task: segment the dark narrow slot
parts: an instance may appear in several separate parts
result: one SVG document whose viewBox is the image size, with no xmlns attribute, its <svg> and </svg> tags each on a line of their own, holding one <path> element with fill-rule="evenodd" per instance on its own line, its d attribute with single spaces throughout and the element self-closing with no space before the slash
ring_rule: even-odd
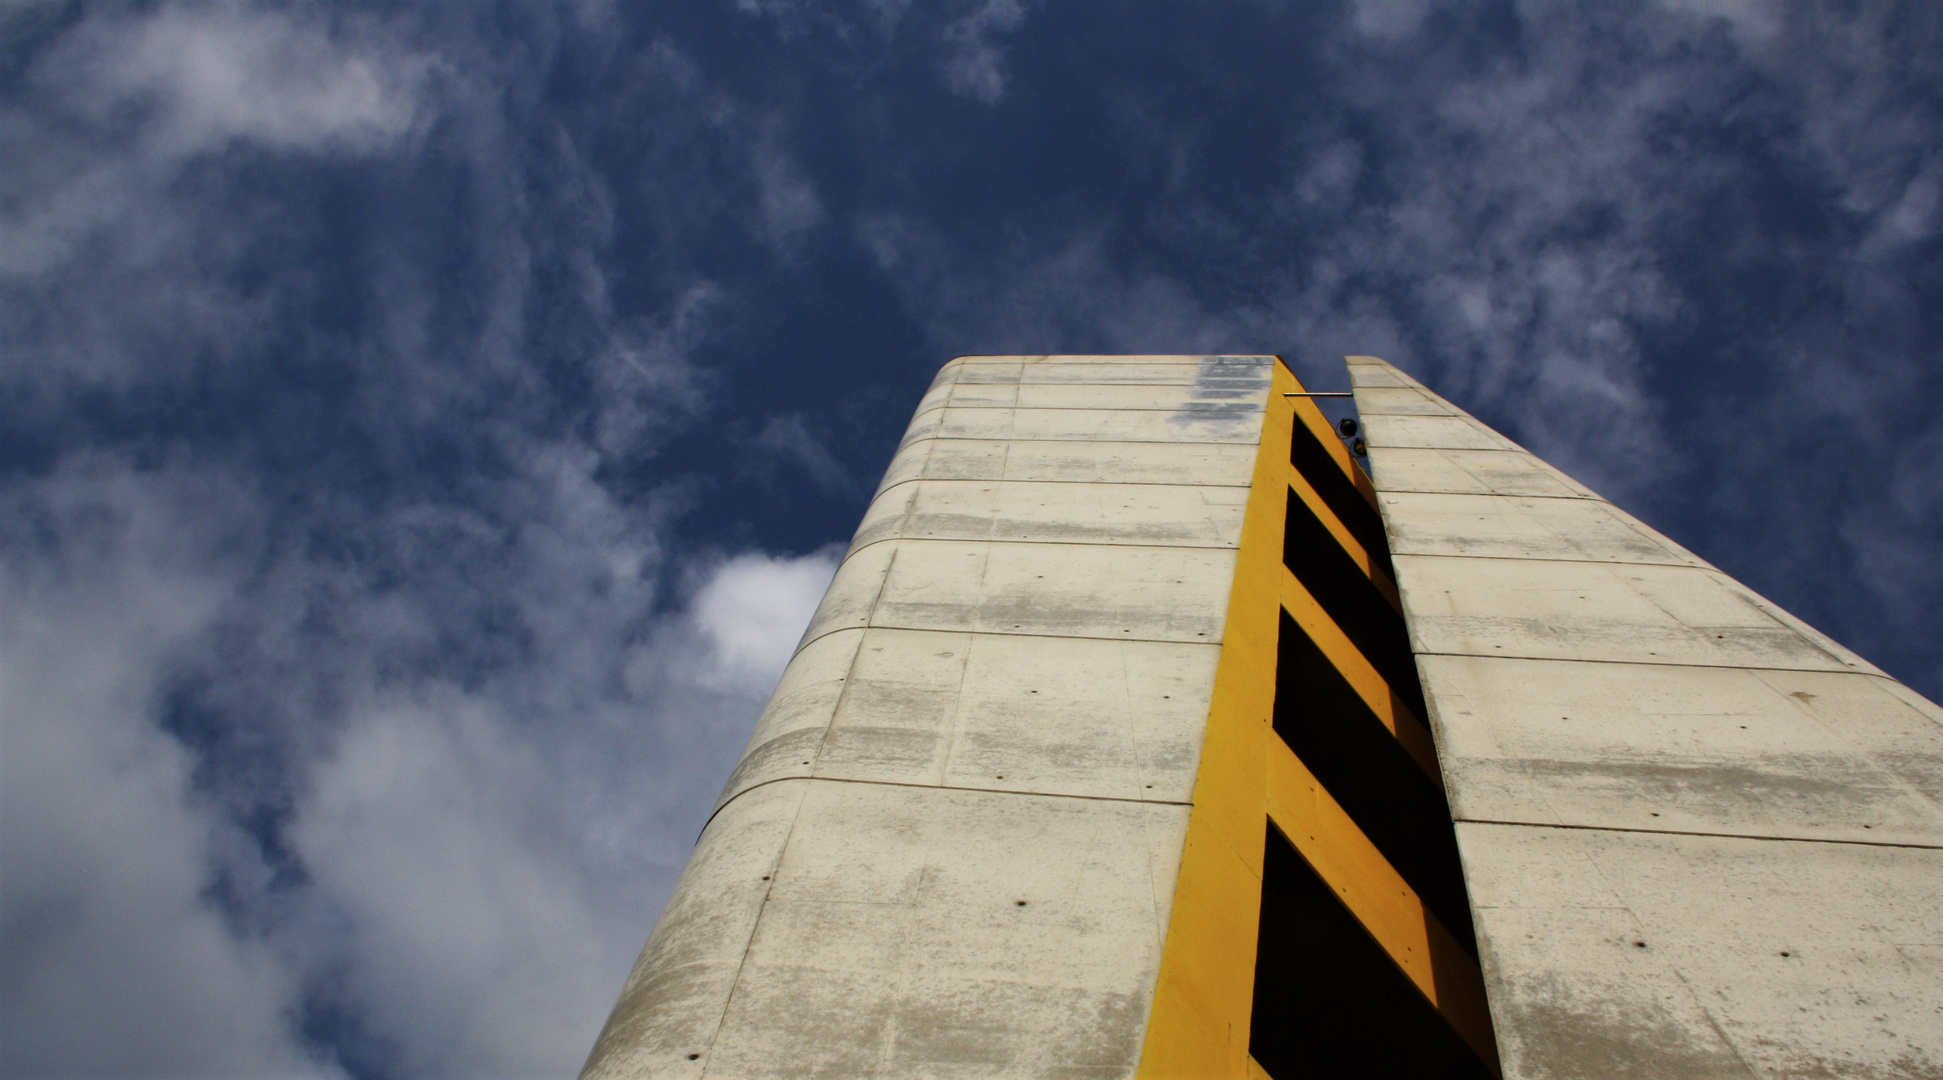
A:
<svg viewBox="0 0 1943 1080">
<path fill-rule="evenodd" d="M 1441 789 L 1426 775 L 1351 686 L 1285 611 L 1281 616 L 1273 726 L 1290 748 L 1466 950 L 1476 955 L 1475 938 L 1449 811 Z"/>
<path fill-rule="evenodd" d="M 1320 520 L 1300 499 L 1288 499 L 1283 562 L 1348 638 L 1417 716 L 1425 717 L 1421 691 L 1403 619 Z"/>
<path fill-rule="evenodd" d="M 1317 493 L 1323 502 L 1372 558 L 1394 580 L 1385 531 L 1380 516 L 1324 446 L 1305 425 L 1298 422 L 1292 440 L 1290 460 L 1292 465 Z"/>
<path fill-rule="evenodd" d="M 1271 822 L 1265 847 L 1263 889 L 1250 1036 L 1250 1054 L 1274 1078 L 1285 1080 L 1314 1076 L 1342 1080 L 1392 1080 L 1397 1077 L 1487 1080 L 1489 1071 Z"/>
</svg>

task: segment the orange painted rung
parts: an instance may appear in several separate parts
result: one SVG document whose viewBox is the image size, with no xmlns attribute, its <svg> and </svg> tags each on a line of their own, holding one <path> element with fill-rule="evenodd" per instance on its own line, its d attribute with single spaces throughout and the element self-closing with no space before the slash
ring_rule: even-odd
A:
<svg viewBox="0 0 1943 1080">
<path fill-rule="evenodd" d="M 1352 560 L 1370 579 L 1394 610 L 1401 614 L 1402 609 L 1396 584 L 1364 547 L 1353 536 L 1298 470 L 1292 467 L 1289 471 L 1291 493 L 1307 507 L 1337 541 Z"/>
<path fill-rule="evenodd" d="M 1294 753 L 1276 739 L 1269 744 L 1268 816 L 1362 925 L 1494 1074 L 1498 1072 L 1496 1049 L 1480 971 L 1475 962 Z"/>
<path fill-rule="evenodd" d="M 1409 708 L 1335 623 L 1292 572 L 1283 567 L 1281 577 L 1280 605 L 1311 639 L 1430 779 L 1442 789 L 1432 738 L 1425 722 Z"/>
</svg>

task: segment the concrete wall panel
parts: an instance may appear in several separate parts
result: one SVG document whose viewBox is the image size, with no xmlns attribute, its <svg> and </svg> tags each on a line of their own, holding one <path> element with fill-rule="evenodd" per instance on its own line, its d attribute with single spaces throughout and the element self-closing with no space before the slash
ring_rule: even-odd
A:
<svg viewBox="0 0 1943 1080">
<path fill-rule="evenodd" d="M 1598 498 L 1593 492 L 1538 459 L 1521 452 L 1494 450 L 1464 450 L 1388 447 L 1371 461 L 1372 476 L 1379 490 L 1389 493 L 1418 492 L 1568 498 Z"/>
<path fill-rule="evenodd" d="M 980 1076 L 1124 1076 L 1136 1061 L 1145 1005 L 1158 960 L 1186 808 L 822 781 L 813 783 L 747 954 L 739 991 L 724 1017 L 724 1036 L 711 1054 L 710 1076 Z M 1101 926 L 1124 927 L 1125 934 L 1102 935 Z"/>
<path fill-rule="evenodd" d="M 721 809 L 706 828 L 629 977 L 582 1075 L 589 1080 L 617 1080 L 636 1077 L 699 1078 L 709 1063 L 703 1057 L 718 1034 L 773 877 L 799 812 L 806 786 L 797 782 L 759 788 Z"/>
<path fill-rule="evenodd" d="M 1201 487 L 1245 487 L 1256 448 L 1245 444 L 1177 443 L 1132 443 L 1101 441 L 959 440 L 929 439 L 914 443 L 895 459 L 884 486 L 919 479 L 1073 483 L 1186 484 Z"/>
<path fill-rule="evenodd" d="M 1926 788 L 1943 774 L 1943 728 L 1883 689 L 1879 680 L 1836 674 L 1442 656 L 1422 659 L 1424 678 L 1436 686 L 1431 718 L 1456 815 L 1473 820 L 1943 846 L 1943 805 Z"/>
<path fill-rule="evenodd" d="M 1468 417 L 1433 415 L 1400 415 L 1362 414 L 1362 426 L 1369 444 L 1393 447 L 1479 451 L 1507 451 L 1519 449 L 1515 444 Z"/>
<path fill-rule="evenodd" d="M 1133 384 L 1190 385 L 1210 370 L 1265 374 L 1272 360 L 1264 357 L 1066 357 L 1012 358 L 965 358 L 955 377 L 958 383 L 1010 382 L 1043 385 L 1064 383 L 1109 386 Z"/>
<path fill-rule="evenodd" d="M 1505 558 L 1689 565 L 1706 565 L 1600 500 L 1574 498 L 1537 498 L 1488 495 L 1385 492 L 1380 497 L 1386 518 L 1391 523 L 1390 550 L 1396 555 L 1457 555 Z"/>
<path fill-rule="evenodd" d="M 1081 410 L 1178 411 L 1194 401 L 1258 400 L 1267 379 L 1248 381 L 1260 383 L 1245 389 L 1213 388 L 1194 382 L 1192 369 L 1186 369 L 1182 383 L 1113 385 L 1060 383 L 1050 384 L 1012 383 L 955 383 L 948 397 L 938 405 L 956 408 L 1019 408 Z"/>
<path fill-rule="evenodd" d="M 1572 561 L 1398 555 L 1395 560 L 1416 652 L 1425 653 L 1818 670 L 1863 670 L 1866 663 L 1843 650 L 1836 654 L 1765 611 L 1751 591 L 1715 571 L 1697 567 L 1640 564 L 1617 565 Z"/>
<path fill-rule="evenodd" d="M 895 538 L 1100 543 L 1155 546 L 1233 547 L 1238 541 L 1247 488 L 1149 484 L 1067 484 L 932 480 L 905 484 L 885 490 L 874 500 L 857 532 L 854 545 Z"/>
<path fill-rule="evenodd" d="M 1706 1076 L 1922 1078 L 1943 1075 L 1943 1000 L 1934 992 L 1943 980 L 1943 907 L 1935 902 L 1935 884 L 1943 878 L 1943 851 L 1872 844 L 1814 843 L 1718 836 L 1518 827 L 1458 823 L 1488 974 L 1500 984 L 1492 997 L 1509 1077 Z"/>
<path fill-rule="evenodd" d="M 881 547 L 893 550 L 870 625 L 936 630 L 967 629 L 984 632 L 1218 643 L 1227 587 L 1233 576 L 1233 550 L 1065 544 L 891 541 L 858 551 L 856 559 Z"/>
<path fill-rule="evenodd" d="M 1180 410 L 1144 410 L 969 408 L 946 407 L 923 415 L 915 427 L 928 427 L 928 437 L 964 439 L 1010 439 L 1084 441 L 1096 438 L 1118 441 L 1174 443 L 1179 442 L 1239 443 L 1253 446 L 1259 436 L 1261 406 L 1252 402 L 1186 401 Z"/>
</svg>

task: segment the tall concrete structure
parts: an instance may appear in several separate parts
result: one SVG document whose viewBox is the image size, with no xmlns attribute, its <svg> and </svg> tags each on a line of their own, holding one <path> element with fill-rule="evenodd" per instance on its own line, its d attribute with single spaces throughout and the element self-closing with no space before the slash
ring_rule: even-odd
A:
<svg viewBox="0 0 1943 1080">
<path fill-rule="evenodd" d="M 1284 366 L 1268 356 L 965 357 L 946 365 L 927 396 L 586 1065 L 588 1080 L 629 1077 L 1943 1077 L 1943 711 L 1377 359 L 1349 358 L 1371 471 L 1366 474 Z"/>
</svg>

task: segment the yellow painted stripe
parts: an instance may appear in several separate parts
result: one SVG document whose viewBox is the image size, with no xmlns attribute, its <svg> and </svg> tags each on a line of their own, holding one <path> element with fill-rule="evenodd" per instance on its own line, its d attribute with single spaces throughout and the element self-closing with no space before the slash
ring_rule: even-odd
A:
<svg viewBox="0 0 1943 1080">
<path fill-rule="evenodd" d="M 1323 501 L 1313 487 L 1298 471 L 1290 469 L 1289 481 L 1292 492 L 1305 504 L 1382 594 L 1394 610 L 1401 614 L 1400 598 L 1394 583 L 1383 569 L 1344 526 L 1334 512 Z"/>
<path fill-rule="evenodd" d="M 1497 1055 L 1480 971 L 1472 959 L 1294 753 L 1278 740 L 1269 748 L 1267 813 L 1277 826 L 1365 928 L 1479 1057 L 1497 1074 Z"/>
<path fill-rule="evenodd" d="M 1282 568 L 1280 587 L 1281 606 L 1311 639 L 1415 761 L 1441 790 L 1442 784 L 1431 735 L 1423 720 L 1402 700 L 1291 572 Z"/>
<path fill-rule="evenodd" d="M 1270 599 L 1279 589 L 1294 404 L 1282 394 L 1302 388 L 1279 361 L 1275 367 L 1249 496 L 1181 866 L 1137 1075 L 1142 1079 L 1245 1080 L 1249 1067 L 1249 1031 L 1260 908 L 1268 744 L 1281 742 L 1271 729 L 1280 616 Z"/>
</svg>

